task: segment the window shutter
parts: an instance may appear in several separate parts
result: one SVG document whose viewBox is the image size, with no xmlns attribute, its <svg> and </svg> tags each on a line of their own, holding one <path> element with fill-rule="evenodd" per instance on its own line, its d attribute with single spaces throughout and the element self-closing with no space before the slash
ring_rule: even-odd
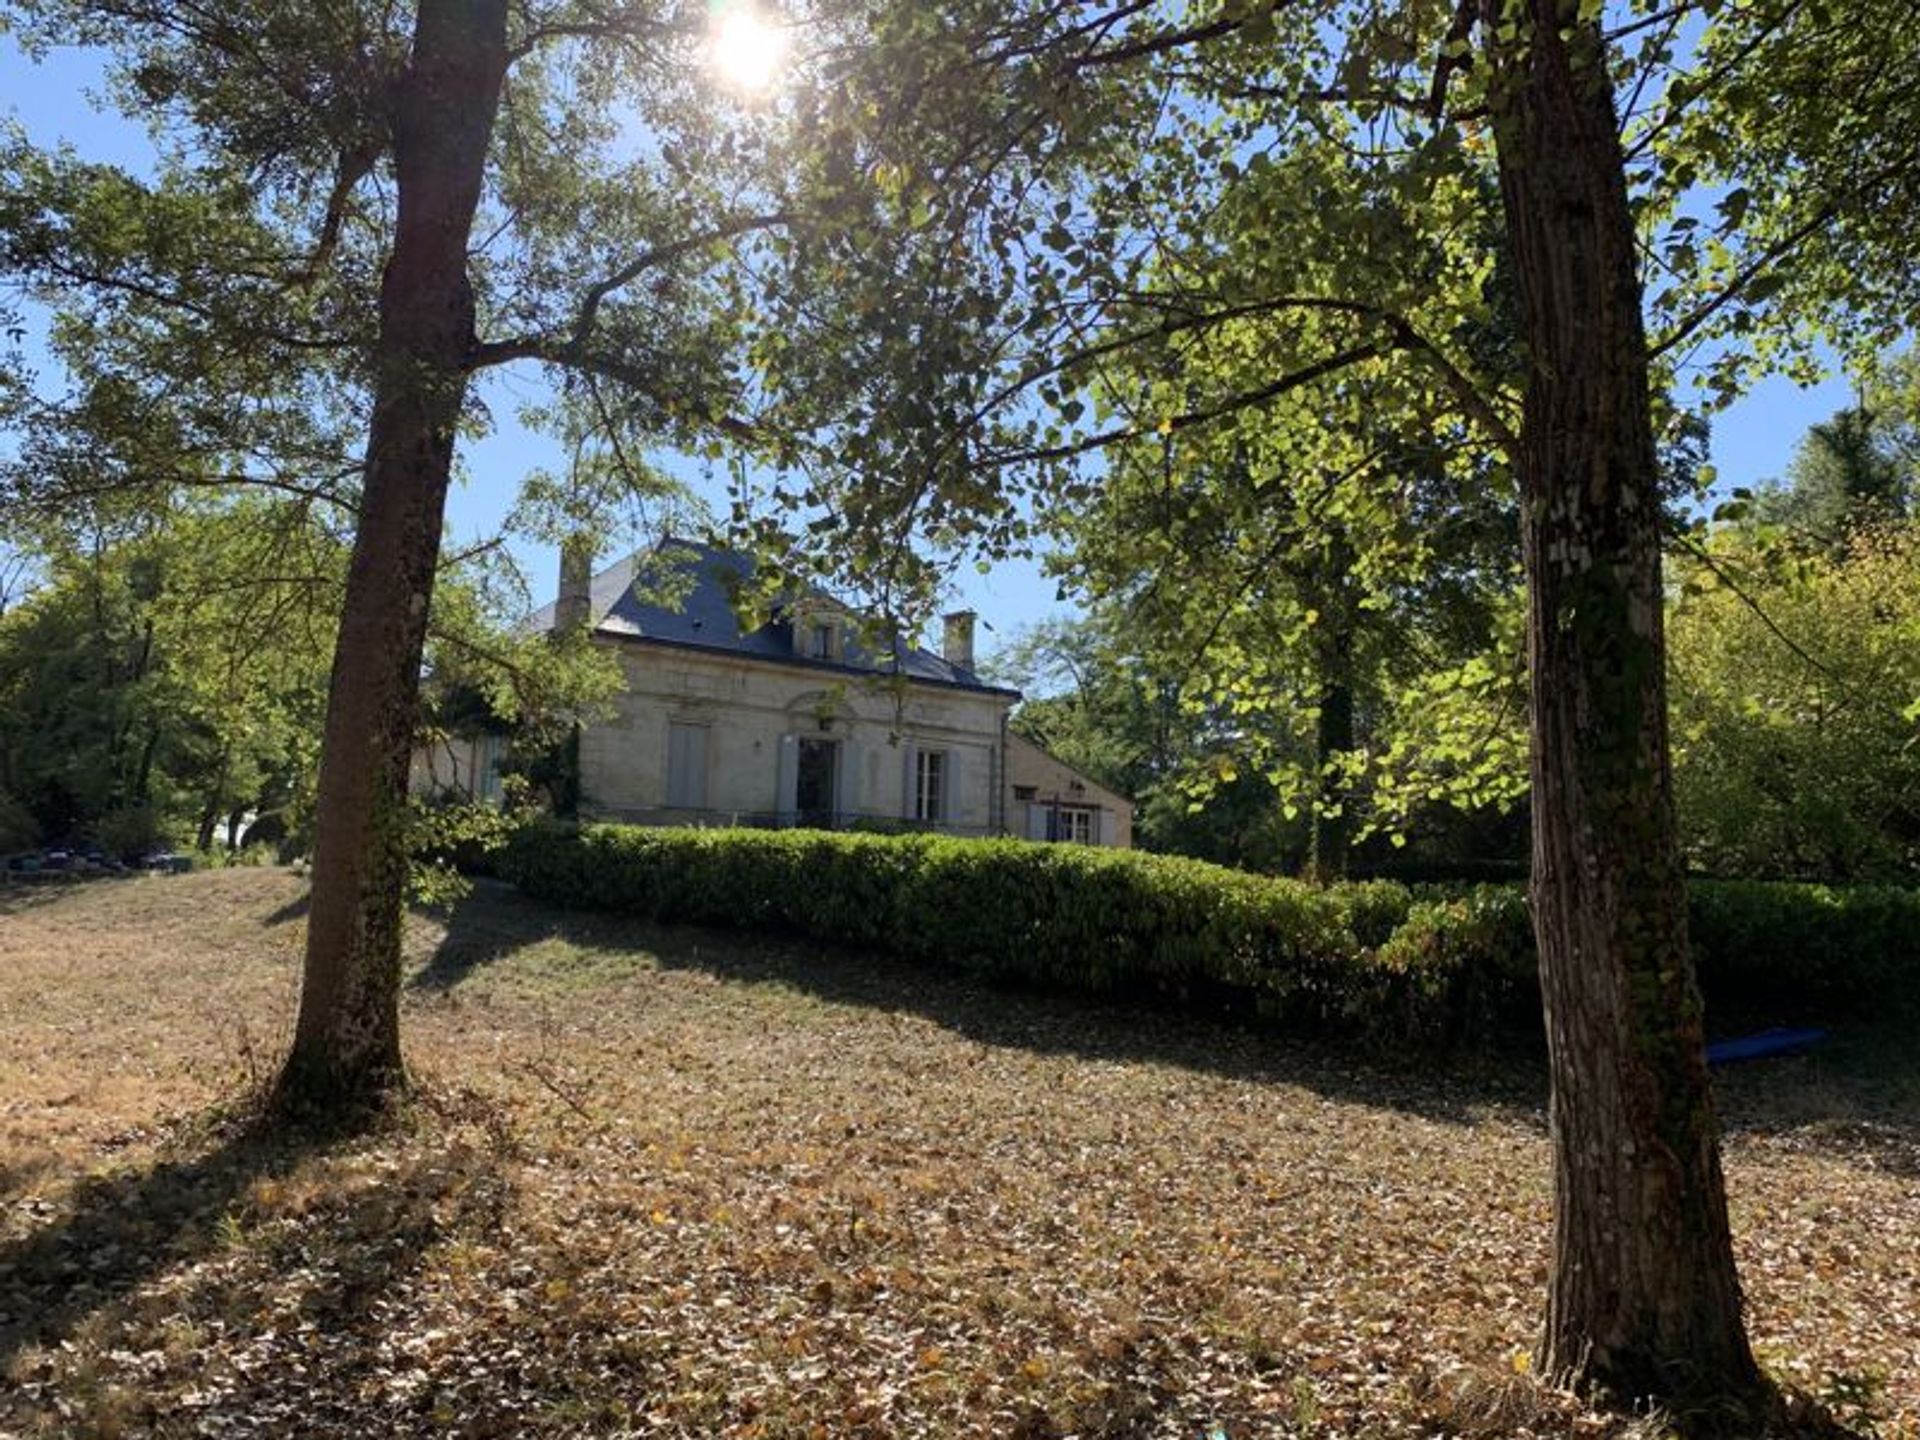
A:
<svg viewBox="0 0 1920 1440">
<path fill-rule="evenodd" d="M 702 809 L 706 807 L 707 729 L 703 726 L 670 722 L 668 728 L 668 756 L 667 805 L 677 809 Z"/>
<path fill-rule="evenodd" d="M 790 732 L 779 736 L 777 755 L 775 809 L 778 821 L 782 825 L 794 824 L 797 807 L 797 789 L 798 735 Z"/>
<path fill-rule="evenodd" d="M 849 822 L 859 811 L 862 755 L 854 741 L 849 737 L 840 743 L 836 779 L 837 790 L 835 808 L 843 825 Z"/>
<path fill-rule="evenodd" d="M 970 783 L 970 768 L 966 760 L 970 752 L 969 747 L 955 746 L 947 751 L 942 774 L 941 821 L 952 827 L 959 828 L 965 819 L 969 807 L 967 787 Z"/>
<path fill-rule="evenodd" d="M 1107 812 L 1102 806 L 1092 810 L 1089 823 L 1089 840 L 1092 845 L 1099 846 L 1107 844 Z"/>
<path fill-rule="evenodd" d="M 1027 838 L 1037 841 L 1045 841 L 1049 839 L 1049 808 L 1043 804 L 1035 802 L 1027 805 Z"/>
<path fill-rule="evenodd" d="M 903 765 L 901 815 L 904 819 L 913 820 L 917 817 L 917 763 L 918 747 L 909 741 L 903 741 L 901 746 Z"/>
</svg>

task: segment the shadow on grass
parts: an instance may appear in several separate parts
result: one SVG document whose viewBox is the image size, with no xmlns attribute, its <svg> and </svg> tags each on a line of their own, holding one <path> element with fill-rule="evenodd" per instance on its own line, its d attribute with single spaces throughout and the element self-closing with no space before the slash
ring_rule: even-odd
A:
<svg viewBox="0 0 1920 1440">
<path fill-rule="evenodd" d="M 67 1345 L 84 1332 L 109 1363 L 128 1351 L 156 1351 L 169 1321 L 218 1317 L 223 1337 L 276 1323 L 265 1301 L 277 1287 L 309 1324 L 302 1326 L 336 1380 L 362 1361 L 370 1369 L 383 1329 L 367 1317 L 380 1298 L 402 1284 L 446 1233 L 496 1222 L 507 1190 L 485 1148 L 436 1145 L 399 1131 L 366 1141 L 381 1152 L 372 1163 L 339 1173 L 328 1162 L 357 1141 L 248 1124 L 227 1124 L 204 1149 L 79 1184 L 63 1206 L 0 1249 L 0 1377 L 12 1370 L 28 1405 L 35 1390 L 58 1394 L 66 1384 Z M 37 1368 L 20 1359 L 32 1347 L 62 1347 Z M 165 1299 L 142 1305 L 144 1286 L 168 1281 Z M 303 1181 L 297 1172 L 310 1160 L 329 1167 L 316 1181 Z M 278 1199 L 296 1188 L 303 1198 L 291 1206 Z M 0 1402 L 0 1434 L 8 1407 Z"/>
<path fill-rule="evenodd" d="M 632 917 L 567 910 L 529 899 L 501 882 L 483 882 L 439 919 L 445 936 L 409 983 L 415 991 L 444 993 L 544 940 L 599 952 L 643 951 L 665 969 L 698 971 L 733 983 L 783 986 L 831 1003 L 919 1016 L 980 1044 L 1090 1061 L 1164 1064 L 1241 1082 L 1301 1085 L 1328 1096 L 1452 1123 L 1472 1123 L 1493 1106 L 1535 1110 L 1544 1104 L 1544 1069 L 1537 1053 L 1462 1056 L 1437 1068 L 1429 1056 L 1372 1053 L 1242 1018 L 1129 999 L 1062 994 L 985 980 L 905 960 L 796 939 L 646 922 Z"/>
<path fill-rule="evenodd" d="M 209 1149 L 77 1185 L 65 1211 L 0 1248 L 0 1370 L 28 1345 L 57 1343 L 86 1318 L 174 1265 L 189 1261 L 217 1243 L 218 1222 L 258 1178 L 287 1171 L 318 1146 L 314 1139 L 282 1135 L 259 1124 L 231 1124 Z"/>
<path fill-rule="evenodd" d="M 306 918 L 309 912 L 311 894 L 310 889 L 303 888 L 299 895 L 282 905 L 266 916 L 262 922 L 263 928 L 272 928 Z"/>
<path fill-rule="evenodd" d="M 445 993 L 527 947 L 549 940 L 598 951 L 645 951 L 667 969 L 696 970 L 738 983 L 783 985 L 831 1002 L 919 1015 L 980 1043 L 1090 1060 L 1163 1063 L 1239 1081 L 1301 1085 L 1334 1098 L 1400 1110 L 1434 1120 L 1468 1124 L 1491 1108 L 1538 1113 L 1546 1102 L 1545 1056 L 1525 1039 L 1442 1057 L 1383 1054 L 1233 1017 L 1113 999 L 1044 993 L 983 981 L 901 960 L 791 939 L 649 923 L 631 917 L 570 911 L 531 900 L 501 882 L 485 881 L 443 916 L 445 936 L 410 983 L 417 990 Z M 1913 1038 L 1859 1025 L 1837 1032 L 1834 1045 L 1805 1058 L 1754 1062 L 1716 1072 L 1729 1134 L 1766 1136 L 1791 1129 L 1796 1144 L 1898 1174 L 1920 1173 L 1920 1074 Z"/>
<path fill-rule="evenodd" d="M 1859 1022 L 1839 1028 L 1827 1044 L 1806 1054 L 1728 1067 L 1718 1074 L 1718 1091 L 1725 1129 L 1730 1138 L 1772 1149 L 1826 1156 L 1904 1179 L 1920 1177 L 1920 1027 L 1913 1016 L 1889 1017 L 1876 1025 Z"/>
<path fill-rule="evenodd" d="M 85 887 L 102 884 L 112 884 L 126 877 L 92 877 L 84 879 L 78 877 L 52 876 L 28 880 L 10 877 L 0 878 L 0 916 L 25 913 L 29 910 L 46 906 L 70 897 Z"/>
</svg>

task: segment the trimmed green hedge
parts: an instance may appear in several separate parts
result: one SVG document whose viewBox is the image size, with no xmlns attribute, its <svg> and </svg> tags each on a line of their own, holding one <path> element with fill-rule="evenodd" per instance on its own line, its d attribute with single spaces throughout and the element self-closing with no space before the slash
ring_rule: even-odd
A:
<svg viewBox="0 0 1920 1440">
<path fill-rule="evenodd" d="M 786 831 L 670 829 L 541 823 L 516 831 L 502 855 L 500 872 L 532 895 L 567 906 L 620 911 L 655 919 L 786 933 L 949 965 L 983 975 L 1075 992 L 1144 993 L 1244 1008 L 1281 1020 L 1396 1041 L 1448 1042 L 1497 1025 L 1538 1023 L 1533 943 L 1523 893 L 1516 886 L 1484 886 L 1446 894 L 1379 880 L 1330 886 L 1263 877 L 1170 856 L 1018 841 Z M 1703 881 L 1691 887 L 1694 939 L 1710 1007 L 1740 1017 L 1878 1006 L 1920 983 L 1920 892 Z"/>
</svg>

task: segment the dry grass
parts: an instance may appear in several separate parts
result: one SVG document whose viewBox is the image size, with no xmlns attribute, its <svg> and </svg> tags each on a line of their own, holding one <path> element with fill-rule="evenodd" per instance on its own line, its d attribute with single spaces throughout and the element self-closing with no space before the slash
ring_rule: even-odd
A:
<svg viewBox="0 0 1920 1440">
<path fill-rule="evenodd" d="M 979 989 L 938 976 L 795 947 L 580 919 L 483 891 L 445 923 L 417 922 L 406 1022 L 424 1099 L 381 1135 L 298 1148 L 220 1121 L 216 1110 L 268 1070 L 288 1027 L 298 964 L 301 882 L 283 873 L 242 871 L 0 895 L 0 1435 L 1061 1437 L 1654 1435 L 1659 1425 L 1590 1414 L 1520 1373 L 1540 1307 L 1548 1216 L 1544 1141 L 1532 1079 L 1370 1068 L 1269 1036 Z M 1841 1055 L 1754 1068 L 1729 1080 L 1729 1173 L 1756 1341 L 1775 1372 L 1842 1404 L 1863 1433 L 1920 1435 L 1920 1173 L 1909 1071 L 1864 1081 Z"/>
</svg>

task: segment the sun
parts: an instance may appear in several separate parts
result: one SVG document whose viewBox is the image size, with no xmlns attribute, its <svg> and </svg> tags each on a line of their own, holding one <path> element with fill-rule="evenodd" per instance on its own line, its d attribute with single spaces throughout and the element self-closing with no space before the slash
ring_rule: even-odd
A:
<svg viewBox="0 0 1920 1440">
<path fill-rule="evenodd" d="M 710 61 L 717 76 L 728 88 L 750 95 L 764 94 L 774 86 L 786 57 L 787 33 L 749 0 L 735 0 L 716 10 L 710 29 Z"/>
</svg>

